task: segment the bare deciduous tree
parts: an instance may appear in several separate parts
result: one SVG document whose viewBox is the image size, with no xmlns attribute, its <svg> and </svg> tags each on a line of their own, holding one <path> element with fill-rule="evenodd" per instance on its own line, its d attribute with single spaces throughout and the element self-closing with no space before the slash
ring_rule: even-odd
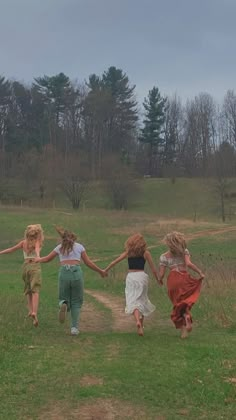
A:
<svg viewBox="0 0 236 420">
<path fill-rule="evenodd" d="M 134 179 L 134 174 L 132 174 L 131 169 L 125 164 L 124 164 L 114 156 L 110 156 L 106 161 L 104 167 L 104 178 L 106 190 L 111 201 L 113 207 L 118 210 L 127 210 L 130 203 L 131 199 L 137 191 L 138 189 L 137 185 Z"/>
</svg>

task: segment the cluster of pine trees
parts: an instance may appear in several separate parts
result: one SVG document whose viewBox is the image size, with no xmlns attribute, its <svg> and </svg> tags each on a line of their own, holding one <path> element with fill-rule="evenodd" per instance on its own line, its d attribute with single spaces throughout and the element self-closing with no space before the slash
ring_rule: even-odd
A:
<svg viewBox="0 0 236 420">
<path fill-rule="evenodd" d="M 40 193 L 43 197 L 46 186 L 50 185 L 52 189 L 62 181 L 67 194 L 73 194 L 74 189 L 83 188 L 88 179 L 111 179 L 113 174 L 120 177 L 139 176 L 147 175 L 153 177 L 172 176 L 234 176 L 236 167 L 235 151 L 236 137 L 236 94 L 230 89 L 226 94 L 222 104 L 217 104 L 209 93 L 201 93 L 183 104 L 177 96 L 167 97 L 163 96 L 157 86 L 150 89 L 142 105 L 137 102 L 135 88 L 124 71 L 115 67 L 111 67 L 100 75 L 92 74 L 85 83 L 74 82 L 63 73 L 35 78 L 34 82 L 30 85 L 0 77 L 0 176 L 3 181 L 15 178 L 39 185 Z"/>
</svg>

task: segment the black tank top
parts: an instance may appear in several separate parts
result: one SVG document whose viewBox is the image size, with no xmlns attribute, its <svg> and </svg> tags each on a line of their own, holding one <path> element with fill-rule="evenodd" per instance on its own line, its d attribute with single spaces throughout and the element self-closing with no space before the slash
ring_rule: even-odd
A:
<svg viewBox="0 0 236 420">
<path fill-rule="evenodd" d="M 128 266 L 130 270 L 144 270 L 145 263 L 146 261 L 144 257 L 140 256 L 141 257 L 128 257 Z"/>
</svg>

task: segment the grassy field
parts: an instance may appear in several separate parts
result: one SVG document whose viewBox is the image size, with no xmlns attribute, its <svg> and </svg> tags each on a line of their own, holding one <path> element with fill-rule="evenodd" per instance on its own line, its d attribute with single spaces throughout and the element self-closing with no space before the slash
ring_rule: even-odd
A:
<svg viewBox="0 0 236 420">
<path fill-rule="evenodd" d="M 199 178 L 195 179 L 177 178 L 174 184 L 168 179 L 163 178 L 153 179 L 145 179 L 141 178 L 134 181 L 136 186 L 128 201 L 129 210 L 144 214 L 153 214 L 157 217 L 165 216 L 171 218 L 179 217 L 186 218 L 190 220 L 195 220 L 219 221 L 221 216 L 221 206 L 219 194 L 217 187 L 217 180 L 209 178 Z M 15 180 L 7 180 L 0 188 L 0 197 L 2 204 L 10 204 L 14 203 L 20 205 L 21 201 L 24 206 L 51 208 L 62 208 L 71 209 L 71 204 L 64 194 L 59 190 L 54 191 L 52 196 L 50 189 L 46 190 L 44 202 L 39 200 L 39 192 L 37 186 L 24 185 Z M 89 209 L 112 209 L 112 203 L 102 183 L 98 182 L 89 183 L 81 203 L 81 211 Z M 227 180 L 225 205 L 226 217 L 236 221 L 236 179 Z"/>
<path fill-rule="evenodd" d="M 123 244 L 128 235 L 136 231 L 144 234 L 156 263 L 165 248 L 161 241 L 166 232 L 175 229 L 183 231 L 189 240 L 188 246 L 193 256 L 193 260 L 199 263 L 206 272 L 206 279 L 199 302 L 193 310 L 195 329 L 187 340 L 180 340 L 178 333 L 169 320 L 171 306 L 166 294 L 166 288 L 158 288 L 152 278 L 150 282 L 150 299 L 157 307 L 155 314 L 147 323 L 144 338 L 139 338 L 134 326 L 115 329 L 116 313 L 112 303 L 124 305 L 124 280 L 127 267 L 125 262 L 116 267 L 107 279 L 102 279 L 95 273 L 84 267 L 86 289 L 109 298 L 111 305 L 106 305 L 86 292 L 80 328 L 82 333 L 76 338 L 69 335 L 69 319 L 63 326 L 57 323 L 57 261 L 43 265 L 43 283 L 39 313 L 40 326 L 36 330 L 26 318 L 27 310 L 22 290 L 21 270 L 22 260 L 21 252 L 0 257 L 0 280 L 1 284 L 0 303 L 0 364 L 1 368 L 0 385 L 0 419 L 20 420 L 27 419 L 82 419 L 108 420 L 119 419 L 176 420 L 184 418 L 193 419 L 236 419 L 236 360 L 235 355 L 236 337 L 235 270 L 236 223 L 232 222 L 222 225 L 216 216 L 203 219 L 207 207 L 215 205 L 202 202 L 202 216 L 197 223 L 192 222 L 192 212 L 180 191 L 178 206 L 173 210 L 167 196 L 153 204 L 154 189 L 151 182 L 145 192 L 146 202 L 137 204 L 138 211 L 120 212 L 98 209 L 90 209 L 76 213 L 65 210 L 42 210 L 18 208 L 1 208 L 0 214 L 1 228 L 0 249 L 6 248 L 21 239 L 26 225 L 30 223 L 42 223 L 46 237 L 42 255 L 47 254 L 57 244 L 58 238 L 53 227 L 54 223 L 73 229 L 86 247 L 88 254 L 103 268 L 123 250 Z M 147 203 L 151 196 L 153 200 L 148 212 Z M 171 210 L 165 218 L 164 207 Z"/>
</svg>

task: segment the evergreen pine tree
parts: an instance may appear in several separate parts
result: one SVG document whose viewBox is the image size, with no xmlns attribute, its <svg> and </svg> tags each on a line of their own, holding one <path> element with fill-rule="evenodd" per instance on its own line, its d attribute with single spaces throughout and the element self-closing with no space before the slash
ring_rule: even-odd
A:
<svg viewBox="0 0 236 420">
<path fill-rule="evenodd" d="M 140 138 L 141 142 L 148 145 L 149 151 L 149 160 L 148 167 L 150 175 L 155 175 L 157 171 L 156 167 L 158 158 L 163 152 L 164 143 L 165 141 L 164 136 L 165 110 L 166 98 L 162 97 L 158 88 L 154 86 L 149 92 L 148 97 L 144 99 L 143 105 L 145 110 L 145 117 L 143 121 L 143 125 L 142 134 Z"/>
</svg>

